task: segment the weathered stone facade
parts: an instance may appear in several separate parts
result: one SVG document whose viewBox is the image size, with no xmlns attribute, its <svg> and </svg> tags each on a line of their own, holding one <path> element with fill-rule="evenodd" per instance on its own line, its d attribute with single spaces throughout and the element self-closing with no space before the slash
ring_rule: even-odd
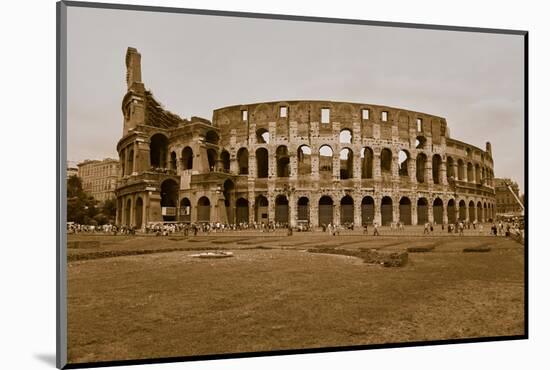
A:
<svg viewBox="0 0 550 370">
<path fill-rule="evenodd" d="M 117 147 L 121 163 L 121 176 L 117 190 L 118 206 L 117 223 L 141 227 L 147 223 L 161 221 L 247 223 L 275 222 L 286 224 L 310 223 L 313 227 L 329 223 L 358 225 L 375 222 L 383 224 L 399 221 L 409 224 L 454 222 L 458 219 L 485 221 L 495 216 L 495 201 L 493 165 L 490 142 L 484 150 L 449 137 L 446 119 L 432 115 L 379 105 L 324 101 L 282 101 L 224 107 L 214 111 L 212 122 L 202 118 L 183 119 L 163 109 L 141 82 L 140 53 L 129 47 L 126 57 L 128 91 L 123 100 L 124 130 Z"/>
</svg>

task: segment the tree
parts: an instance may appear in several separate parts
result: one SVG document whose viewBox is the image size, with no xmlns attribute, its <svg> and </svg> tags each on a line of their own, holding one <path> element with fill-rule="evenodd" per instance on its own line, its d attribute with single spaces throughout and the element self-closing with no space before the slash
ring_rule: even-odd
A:
<svg viewBox="0 0 550 370">
<path fill-rule="evenodd" d="M 85 224 L 96 223 L 92 218 L 98 214 L 97 206 L 97 201 L 83 190 L 81 179 L 75 175 L 72 176 L 67 179 L 67 221 L 70 221 L 81 224 Z"/>
</svg>

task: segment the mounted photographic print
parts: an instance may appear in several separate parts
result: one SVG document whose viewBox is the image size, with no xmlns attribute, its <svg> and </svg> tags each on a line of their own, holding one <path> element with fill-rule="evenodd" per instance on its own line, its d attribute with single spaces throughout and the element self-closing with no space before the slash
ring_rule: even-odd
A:
<svg viewBox="0 0 550 370">
<path fill-rule="evenodd" d="M 273 355 L 527 338 L 526 229 L 527 150 L 526 32 L 337 19 L 70 2 L 58 2 L 58 196 L 58 367 L 79 367 Z"/>
</svg>

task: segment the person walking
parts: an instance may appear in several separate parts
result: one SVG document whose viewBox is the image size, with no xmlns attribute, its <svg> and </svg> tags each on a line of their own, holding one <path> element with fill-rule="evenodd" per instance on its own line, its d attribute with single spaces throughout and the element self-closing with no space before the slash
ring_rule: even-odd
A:
<svg viewBox="0 0 550 370">
<path fill-rule="evenodd" d="M 379 236 L 378 225 L 375 221 L 375 223 L 373 225 L 374 232 L 373 233 L 374 236 Z"/>
</svg>

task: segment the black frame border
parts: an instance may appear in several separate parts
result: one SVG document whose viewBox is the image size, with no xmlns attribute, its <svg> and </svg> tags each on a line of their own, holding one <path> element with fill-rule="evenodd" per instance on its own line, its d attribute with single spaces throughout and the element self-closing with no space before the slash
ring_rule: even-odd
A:
<svg viewBox="0 0 550 370">
<path fill-rule="evenodd" d="M 56 367 L 60 369 L 71 369 L 182 362 L 227 359 L 351 351 L 373 349 L 396 348 L 520 340 L 529 338 L 529 292 L 528 201 L 529 185 L 528 187 L 529 158 L 528 148 L 529 128 L 529 32 L 525 30 L 499 29 L 426 24 L 376 21 L 352 19 L 227 11 L 170 7 L 74 1 L 63 0 L 56 3 L 56 57 L 56 128 L 57 132 L 56 153 L 57 236 L 56 261 Z M 66 188 L 65 179 L 67 133 L 67 97 L 66 93 L 67 43 L 67 7 L 172 13 L 263 19 L 373 26 L 386 27 L 501 34 L 524 36 L 524 157 L 525 161 L 524 180 L 524 211 L 524 318 L 525 322 L 523 335 L 440 340 L 333 347 L 329 347 L 206 355 L 93 362 L 87 363 L 67 363 L 67 305 L 66 236 L 65 232 L 66 216 Z"/>
</svg>

